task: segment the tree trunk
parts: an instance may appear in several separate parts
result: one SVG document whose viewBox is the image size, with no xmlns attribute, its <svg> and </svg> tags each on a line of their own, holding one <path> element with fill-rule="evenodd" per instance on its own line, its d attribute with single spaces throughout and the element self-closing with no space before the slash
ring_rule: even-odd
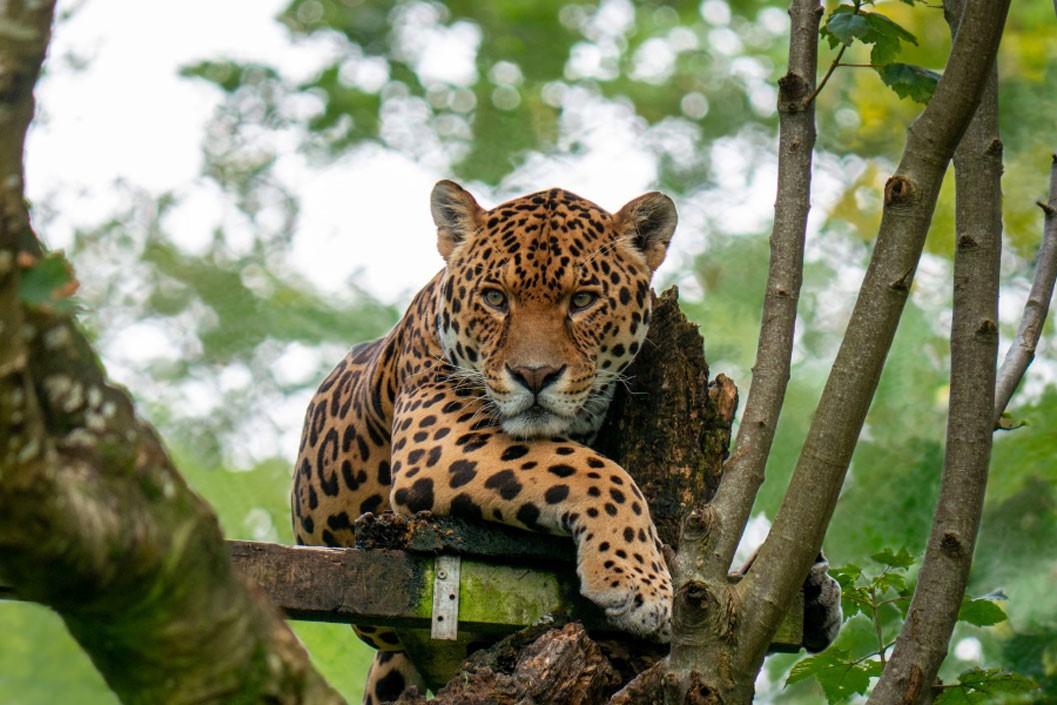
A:
<svg viewBox="0 0 1057 705">
<path fill-rule="evenodd" d="M 74 322 L 64 299 L 77 286 L 61 257 L 46 258 L 30 226 L 23 190 L 22 150 L 33 107 L 33 88 L 46 50 L 54 3 L 13 0 L 0 5 L 4 37 L 0 44 L 0 575 L 21 598 L 41 602 L 56 610 L 122 702 L 172 705 L 214 703 L 339 703 L 344 702 L 312 668 L 305 653 L 276 610 L 232 570 L 215 516 L 179 477 L 154 430 L 137 418 L 127 392 L 109 383 L 93 349 Z"/>
</svg>

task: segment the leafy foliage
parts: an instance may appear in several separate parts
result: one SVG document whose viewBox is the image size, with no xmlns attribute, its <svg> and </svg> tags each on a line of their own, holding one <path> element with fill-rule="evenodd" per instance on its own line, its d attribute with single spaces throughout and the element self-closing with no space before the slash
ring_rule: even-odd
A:
<svg viewBox="0 0 1057 705">
<path fill-rule="evenodd" d="M 872 560 L 884 566 L 898 570 L 905 570 L 910 568 L 915 562 L 914 556 L 905 548 L 901 548 L 897 551 L 887 548 L 880 552 L 870 555 Z"/>
<path fill-rule="evenodd" d="M 842 586 L 842 609 L 847 623 L 836 644 L 821 654 L 805 658 L 794 664 L 786 679 L 787 686 L 809 680 L 816 680 L 830 704 L 844 702 L 868 692 L 872 679 L 880 677 L 889 651 L 906 615 L 913 589 L 910 573 L 917 563 L 915 558 L 905 547 L 897 550 L 886 548 L 870 556 L 881 569 L 866 571 L 852 563 L 831 570 L 831 574 Z M 990 702 L 993 697 L 1037 692 L 1038 686 L 1031 678 L 998 668 L 988 669 L 973 667 L 957 675 L 957 685 L 944 685 L 935 701 L 950 704 Z M 1006 614 L 996 601 L 1006 599 L 1005 593 L 998 591 L 975 599 L 965 597 L 959 613 L 959 621 L 978 627 L 989 627 L 1006 621 Z"/>
<path fill-rule="evenodd" d="M 909 98 L 920 103 L 927 103 L 934 91 L 940 75 L 925 68 L 894 61 L 902 52 L 904 42 L 914 45 L 918 44 L 916 37 L 901 25 L 876 11 L 863 11 L 863 5 L 872 4 L 856 1 L 855 5 L 838 5 L 829 15 L 819 31 L 834 49 L 841 44 L 845 50 L 857 42 L 871 46 L 870 61 L 884 83 L 890 87 L 902 98 Z M 840 65 L 839 56 L 834 61 L 835 66 Z"/>
<path fill-rule="evenodd" d="M 869 659 L 861 661 L 852 660 L 846 651 L 836 648 L 830 648 L 824 653 L 797 663 L 790 672 L 787 682 L 792 683 L 811 678 L 819 683 L 827 699 L 831 703 L 846 701 L 855 695 L 865 694 L 869 688 L 871 679 L 880 676 L 881 666 L 879 661 Z"/>
<path fill-rule="evenodd" d="M 1007 617 L 1003 609 L 994 601 L 994 597 L 985 596 L 975 599 L 965 597 L 959 610 L 958 619 L 973 625 L 982 627 L 991 626 L 1006 621 Z"/>
<path fill-rule="evenodd" d="M 823 37 L 828 39 L 831 47 L 836 47 L 839 43 L 849 47 L 856 41 L 872 45 L 871 59 L 873 63 L 880 65 L 886 64 L 899 54 L 903 41 L 916 45 L 917 41 L 914 35 L 892 20 L 877 12 L 863 12 L 860 6 L 838 5 L 831 13 L 820 31 Z"/>
<path fill-rule="evenodd" d="M 880 68 L 878 72 L 885 84 L 891 87 L 901 98 L 909 98 L 919 103 L 927 103 L 934 91 L 940 77 L 937 73 L 921 67 L 896 62 L 887 64 Z"/>
<path fill-rule="evenodd" d="M 975 668 L 962 673 L 958 678 L 957 684 L 945 685 L 939 694 L 933 701 L 937 705 L 972 705 L 1000 701 L 1008 701 L 1007 697 L 1030 693 L 1037 690 L 1037 684 L 1029 678 L 999 669 L 985 669 Z"/>
</svg>

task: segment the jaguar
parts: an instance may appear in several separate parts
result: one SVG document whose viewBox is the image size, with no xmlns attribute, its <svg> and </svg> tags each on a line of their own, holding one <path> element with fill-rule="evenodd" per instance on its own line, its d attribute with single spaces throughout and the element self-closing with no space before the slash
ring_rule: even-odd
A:
<svg viewBox="0 0 1057 705">
<path fill-rule="evenodd" d="M 429 200 L 444 268 L 414 297 L 403 319 L 383 338 L 354 346 L 319 387 L 306 412 L 291 500 L 297 542 L 310 545 L 351 546 L 355 518 L 366 513 L 426 511 L 572 537 L 581 593 L 604 610 L 613 627 L 662 642 L 670 638 L 672 583 L 647 503 L 629 472 L 587 445 L 601 425 L 617 384 L 643 344 L 651 318 L 651 277 L 664 260 L 678 220 L 673 200 L 659 192 L 644 193 L 613 214 L 570 192 L 556 188 L 520 197 L 486 211 L 466 189 L 451 181 L 438 182 Z M 424 683 L 391 631 L 358 627 L 357 632 L 379 650 L 369 672 L 363 703 L 369 705 L 394 700 L 412 685 L 424 691 Z"/>
</svg>

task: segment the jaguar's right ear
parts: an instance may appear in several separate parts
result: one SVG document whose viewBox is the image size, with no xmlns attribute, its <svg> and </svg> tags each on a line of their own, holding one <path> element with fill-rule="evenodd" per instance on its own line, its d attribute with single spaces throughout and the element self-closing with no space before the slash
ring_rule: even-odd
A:
<svg viewBox="0 0 1057 705">
<path fill-rule="evenodd" d="M 471 236 L 478 227 L 484 212 L 470 193 L 451 180 L 441 180 L 434 186 L 431 196 L 431 212 L 437 228 L 437 249 L 446 262 L 456 247 Z"/>
</svg>

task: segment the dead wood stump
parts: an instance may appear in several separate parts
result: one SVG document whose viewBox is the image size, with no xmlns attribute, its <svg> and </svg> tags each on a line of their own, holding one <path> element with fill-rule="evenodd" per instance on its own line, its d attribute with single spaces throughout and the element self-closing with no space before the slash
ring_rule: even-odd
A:
<svg viewBox="0 0 1057 705">
<path fill-rule="evenodd" d="M 729 445 L 738 392 L 732 381 L 721 374 L 710 384 L 701 335 L 678 308 L 678 293 L 673 287 L 655 299 L 651 327 L 642 351 L 626 374 L 626 383 L 619 388 L 594 448 L 628 469 L 648 500 L 662 540 L 674 548 L 677 544 L 682 518 L 693 506 L 707 502 L 715 493 Z M 521 703 L 547 703 L 551 705 L 593 705 L 607 702 L 620 688 L 666 655 L 668 648 L 630 638 L 592 639 L 580 624 L 573 623 L 554 628 L 536 625 L 468 657 L 460 673 L 436 693 L 435 705 L 513 705 Z M 622 692 L 618 702 L 637 705 L 653 702 L 660 695 L 656 690 L 637 688 Z M 423 695 L 407 694 L 397 702 L 401 705 L 418 705 L 426 701 Z"/>
</svg>

